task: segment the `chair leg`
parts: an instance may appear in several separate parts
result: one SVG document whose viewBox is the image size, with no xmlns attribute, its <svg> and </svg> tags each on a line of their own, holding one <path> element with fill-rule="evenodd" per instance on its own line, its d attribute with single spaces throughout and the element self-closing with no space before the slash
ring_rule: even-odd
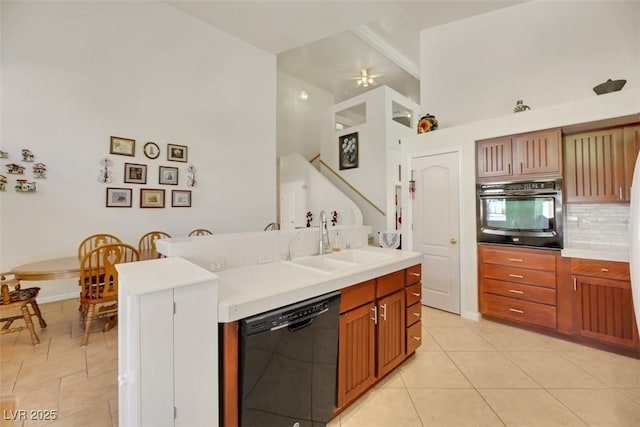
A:
<svg viewBox="0 0 640 427">
<path fill-rule="evenodd" d="M 31 305 L 36 316 L 38 317 L 40 326 L 41 328 L 45 328 L 48 326 L 42 316 L 40 309 L 36 301 L 34 299 L 31 303 Z"/>
<path fill-rule="evenodd" d="M 31 314 L 26 303 L 20 307 L 25 322 L 26 324 L 26 328 L 29 330 L 34 347 L 38 346 L 40 342 L 39 338 L 35 331 L 34 325 L 31 318 Z"/>
<path fill-rule="evenodd" d="M 89 339 L 89 335 L 92 323 L 94 318 L 95 312 L 95 304 L 89 304 L 87 309 L 85 322 L 84 333 L 81 346 L 86 347 L 88 343 Z"/>
</svg>

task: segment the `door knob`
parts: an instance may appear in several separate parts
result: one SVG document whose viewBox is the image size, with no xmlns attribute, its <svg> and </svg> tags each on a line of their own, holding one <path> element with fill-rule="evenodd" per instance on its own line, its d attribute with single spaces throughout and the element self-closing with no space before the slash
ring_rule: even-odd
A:
<svg viewBox="0 0 640 427">
<path fill-rule="evenodd" d="M 458 241 L 454 238 L 451 238 L 450 241 L 451 244 L 456 244 L 457 242 Z"/>
</svg>

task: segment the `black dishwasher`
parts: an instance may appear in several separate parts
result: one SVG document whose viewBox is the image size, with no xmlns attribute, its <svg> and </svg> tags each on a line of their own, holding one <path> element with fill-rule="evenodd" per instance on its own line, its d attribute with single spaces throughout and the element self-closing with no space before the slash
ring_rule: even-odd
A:
<svg viewBox="0 0 640 427">
<path fill-rule="evenodd" d="M 315 427 L 324 426 L 334 413 L 336 400 L 337 362 L 340 292 L 333 292 L 242 320 L 240 326 L 240 427 Z"/>
</svg>

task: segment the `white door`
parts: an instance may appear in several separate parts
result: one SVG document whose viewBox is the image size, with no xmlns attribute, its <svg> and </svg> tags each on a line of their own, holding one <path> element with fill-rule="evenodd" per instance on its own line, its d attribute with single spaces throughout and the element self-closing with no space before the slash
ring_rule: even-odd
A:
<svg viewBox="0 0 640 427">
<path fill-rule="evenodd" d="M 460 257 L 458 241 L 459 235 L 459 153 L 453 152 L 422 157 L 414 159 L 412 165 L 415 183 L 415 191 L 413 203 L 413 250 L 423 254 L 422 289 L 422 303 L 428 306 L 460 314 Z"/>
</svg>

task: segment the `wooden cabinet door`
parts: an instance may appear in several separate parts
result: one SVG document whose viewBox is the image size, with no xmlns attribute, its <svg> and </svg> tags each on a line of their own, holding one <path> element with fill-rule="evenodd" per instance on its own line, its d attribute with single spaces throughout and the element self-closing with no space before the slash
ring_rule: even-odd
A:
<svg viewBox="0 0 640 427">
<path fill-rule="evenodd" d="M 406 352 L 405 341 L 405 298 L 404 289 L 379 300 L 377 304 L 378 310 L 378 370 L 377 374 L 379 378 L 385 375 L 396 367 L 404 360 Z"/>
<path fill-rule="evenodd" d="M 369 389 L 376 382 L 375 362 L 376 340 L 376 328 L 373 311 L 377 309 L 374 303 L 370 303 L 340 315 L 339 336 L 337 407 L 342 407 Z"/>
<path fill-rule="evenodd" d="M 500 138 L 478 141 L 476 146 L 477 150 L 477 179 L 487 178 L 508 176 L 512 175 L 512 140 L 509 136 L 505 138 Z"/>
<path fill-rule="evenodd" d="M 621 280 L 613 280 L 587 276 L 574 276 L 575 298 L 574 304 L 576 328 L 578 334 L 587 337 L 614 344 L 632 347 L 638 346 L 638 334 L 635 322 L 630 282 Z"/>
<path fill-rule="evenodd" d="M 624 177 L 625 181 L 624 196 L 624 201 L 630 201 L 631 193 L 631 186 L 633 179 L 635 164 L 638 154 L 640 151 L 640 125 L 633 126 L 628 126 L 623 128 L 624 161 Z"/>
<path fill-rule="evenodd" d="M 567 203 L 578 202 L 619 202 L 624 200 L 623 134 L 621 128 L 610 129 L 569 135 L 564 138 L 565 146 L 565 191 Z"/>
<path fill-rule="evenodd" d="M 551 175 L 559 176 L 562 172 L 562 168 L 561 137 L 559 128 L 551 130 L 529 133 L 516 136 L 513 143 L 513 175 L 529 175 L 533 174 L 542 176 L 546 175 L 553 176 Z"/>
</svg>

